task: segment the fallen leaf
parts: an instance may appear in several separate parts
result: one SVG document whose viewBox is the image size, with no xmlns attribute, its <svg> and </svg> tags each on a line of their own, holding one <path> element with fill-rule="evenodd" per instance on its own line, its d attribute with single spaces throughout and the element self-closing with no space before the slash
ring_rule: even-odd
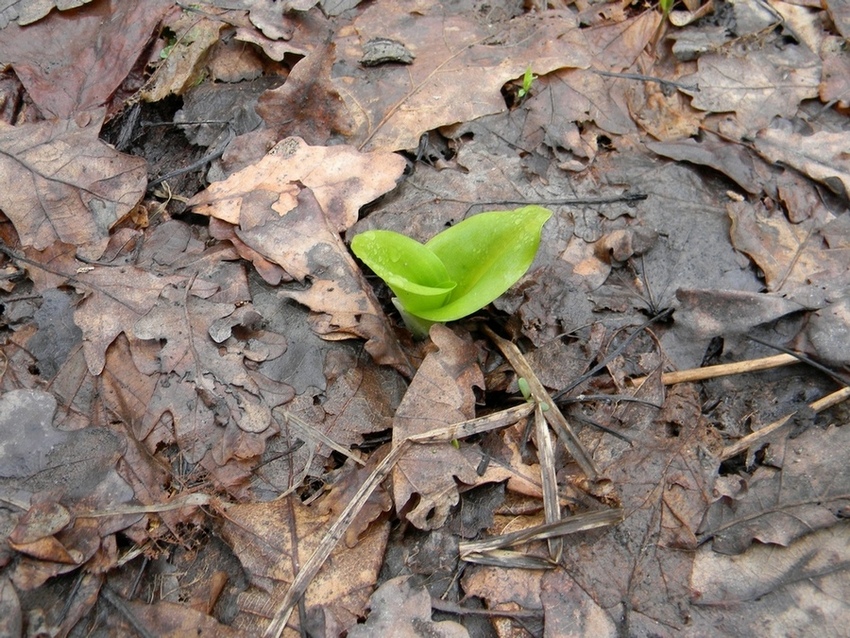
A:
<svg viewBox="0 0 850 638">
<path fill-rule="evenodd" d="M 508 81 L 522 76 L 528 65 L 539 75 L 564 67 L 584 68 L 590 64 L 585 37 L 570 14 L 559 12 L 520 16 L 495 28 L 469 14 L 453 14 L 437 2 L 379 2 L 373 4 L 359 15 L 352 25 L 340 31 L 335 41 L 337 56 L 333 71 L 333 84 L 345 102 L 355 127 L 350 139 L 361 148 L 376 150 L 415 149 L 422 133 L 435 128 L 508 110 L 499 89 Z M 416 57 L 410 66 L 389 64 L 366 68 L 360 65 L 364 44 L 375 36 L 402 42 Z M 372 90 L 377 84 L 384 88 L 378 92 Z"/>
<path fill-rule="evenodd" d="M 668 393 L 668 408 L 654 422 L 645 420 L 640 437 L 635 432 L 632 444 L 614 444 L 614 448 L 623 447 L 622 454 L 611 449 L 612 459 L 599 470 L 618 487 L 627 518 L 619 525 L 604 532 L 591 532 L 580 539 L 564 541 L 564 558 L 570 565 L 569 576 L 603 609 L 626 602 L 630 606 L 629 631 L 635 633 L 664 625 L 671 633 L 687 624 L 686 610 L 690 594 L 687 584 L 694 556 L 686 550 L 696 548 L 695 536 L 702 514 L 710 499 L 711 486 L 715 476 L 715 463 L 705 462 L 705 456 L 718 448 L 718 438 L 701 415 L 701 402 L 695 389 L 679 385 Z"/>
<path fill-rule="evenodd" d="M 416 638 L 424 633 L 435 638 L 468 638 L 469 634 L 463 626 L 453 621 L 448 620 L 436 622 L 431 619 L 431 605 L 429 591 L 423 586 L 417 586 L 415 580 L 409 576 L 401 576 L 386 582 L 372 594 L 369 604 L 370 613 L 365 623 L 351 628 L 347 635 L 352 638 L 367 638 L 378 635 L 393 636 L 400 638 Z"/>
<path fill-rule="evenodd" d="M 135 601 L 121 601 L 140 624 L 155 635 L 165 638 L 178 638 L 189 635 L 201 638 L 247 638 L 248 634 L 219 622 L 214 618 L 202 612 L 183 605 L 166 601 L 159 601 L 153 604 L 146 604 Z M 110 628 L 119 634 L 124 634 L 134 631 L 131 624 L 115 622 L 122 616 L 111 616 Z"/>
<path fill-rule="evenodd" d="M 782 292 L 799 302 L 807 305 L 820 306 L 829 295 L 844 289 L 847 276 L 848 250 L 841 248 L 824 247 L 820 231 L 834 219 L 834 215 L 824 210 L 819 216 L 798 224 L 791 224 L 780 209 L 769 210 L 761 203 L 733 202 L 726 207 L 732 221 L 731 236 L 732 243 L 736 249 L 748 255 L 762 270 L 768 290 L 772 292 Z"/>
<path fill-rule="evenodd" d="M 473 386 L 483 387 L 483 379 L 478 365 L 474 346 L 456 335 L 449 328 L 436 323 L 431 329 L 431 338 L 438 350 L 428 355 L 419 368 L 397 410 L 393 425 L 393 445 L 415 434 L 465 421 L 474 417 L 475 398 Z M 473 485 L 478 479 L 475 466 L 461 451 L 448 443 L 414 447 L 403 455 L 394 468 L 392 474 L 394 503 L 398 512 L 406 512 L 406 518 L 420 529 L 437 529 L 445 523 L 452 507 L 458 503 L 459 497 L 456 480 Z M 416 494 L 418 498 L 412 510 L 406 511 L 409 502 Z"/>
<path fill-rule="evenodd" d="M 280 217 L 293 208 L 298 182 L 310 189 L 330 222 L 340 232 L 345 231 L 357 221 L 359 208 L 395 187 L 405 167 L 404 158 L 390 153 L 362 153 L 349 146 L 309 146 L 302 138 L 292 137 L 281 141 L 257 163 L 234 174 L 223 181 L 212 184 L 189 202 L 196 212 L 220 219 L 239 226 L 241 236 L 269 221 L 272 215 Z M 290 261 L 290 274 L 302 280 L 307 272 L 305 264 Z M 263 202 L 258 193 L 268 194 L 269 202 Z M 278 198 L 271 198 L 272 193 L 278 193 Z"/>
<path fill-rule="evenodd" d="M 10 0 L 0 13 L 0 29 L 5 29 L 10 22 L 16 22 L 19 26 L 24 26 L 40 20 L 56 7 L 59 11 L 71 9 L 91 1 L 92 0 L 71 0 L 71 2 L 63 2 L 59 0 Z M 57 3 L 62 6 L 57 7 Z"/>
<path fill-rule="evenodd" d="M 6 576 L 0 582 L 0 631 L 4 635 L 15 637 L 22 635 L 23 621 L 22 612 L 19 598 L 16 591 L 10 580 Z"/>
<path fill-rule="evenodd" d="M 785 442 L 773 456 L 772 466 L 758 467 L 751 477 L 745 478 L 747 490 L 737 498 L 723 497 L 712 504 L 700 529 L 700 538 L 704 541 L 711 540 L 714 551 L 726 554 L 738 554 L 744 551 L 754 542 L 787 546 L 800 537 L 813 531 L 835 525 L 840 519 L 842 509 L 846 504 L 846 495 L 850 473 L 844 461 L 848 447 L 848 431 L 844 428 L 830 427 L 824 430 L 817 427 L 810 427 L 798 437 Z"/>
<path fill-rule="evenodd" d="M 717 112 L 735 112 L 741 125 L 748 130 L 753 131 L 766 127 L 775 116 L 793 117 L 801 100 L 817 97 L 821 71 L 820 59 L 803 46 L 789 45 L 780 49 L 769 43 L 760 48 L 753 50 L 739 48 L 734 53 L 704 54 L 699 57 L 697 74 L 679 79 L 683 84 L 697 84 L 697 89 L 680 89 L 693 97 L 692 104 L 696 109 Z"/>
<path fill-rule="evenodd" d="M 238 625 L 250 631 L 251 635 L 261 635 L 274 609 L 275 602 L 282 598 L 298 570 L 311 556 L 333 521 L 331 517 L 303 504 L 294 496 L 272 502 L 225 506 L 222 536 L 239 559 L 256 589 L 240 598 L 240 607 L 248 613 Z M 337 547 L 306 591 L 304 601 L 310 617 L 320 609 L 334 617 L 343 629 L 352 626 L 365 609 L 370 591 L 376 581 L 389 531 L 389 524 L 375 525 L 353 550 L 342 546 Z M 295 631 L 283 635 L 296 636 Z"/>
<path fill-rule="evenodd" d="M 743 554 L 732 556 L 715 553 L 706 545 L 697 552 L 691 577 L 693 628 L 703 627 L 710 633 L 721 635 L 759 634 L 768 636 L 807 635 L 815 625 L 819 633 L 841 635 L 850 619 L 847 607 L 848 583 L 847 576 L 849 529 L 845 523 L 826 529 L 816 530 L 798 539 L 787 547 L 754 544 Z"/>
<path fill-rule="evenodd" d="M 338 163 L 328 162 L 328 172 L 318 166 L 315 177 L 305 174 L 307 180 L 315 179 L 323 192 L 327 209 L 319 205 L 311 190 L 304 187 L 292 159 L 303 150 L 310 154 L 309 147 L 297 138 L 289 138 L 276 147 L 281 156 L 274 152 L 261 161 L 262 170 L 250 167 L 211 187 L 192 200 L 199 213 L 211 215 L 239 225 L 236 235 L 250 248 L 283 267 L 285 271 L 300 280 L 311 278 L 310 287 L 289 287 L 282 293 L 309 307 L 316 314 L 313 327 L 325 339 L 345 339 L 357 336 L 367 338 L 366 348 L 378 363 L 391 365 L 409 375 L 412 371 L 381 308 L 339 235 L 353 211 L 393 186 L 404 165 L 400 157 L 387 154 L 359 154 L 343 147 L 334 147 L 344 157 L 356 160 L 360 177 L 350 177 L 340 184 L 337 180 Z M 374 168 L 377 179 L 364 177 Z"/>
<path fill-rule="evenodd" d="M 140 93 L 147 102 L 157 102 L 173 94 L 180 95 L 197 84 L 204 72 L 203 63 L 210 50 L 219 40 L 221 32 L 225 25 L 222 21 L 201 16 L 192 11 L 183 10 L 179 13 L 174 12 L 174 18 L 166 21 L 170 32 L 174 34 L 171 42 L 163 42 L 163 52 L 164 58 L 157 67 L 153 76 Z M 161 34 L 162 39 L 167 39 Z"/>
<path fill-rule="evenodd" d="M 654 152 L 677 161 L 685 161 L 714 168 L 733 180 L 739 187 L 752 194 L 758 194 L 766 189 L 764 169 L 759 170 L 761 163 L 747 146 L 731 144 L 709 131 L 704 131 L 699 139 L 684 139 L 662 142 L 649 142 L 645 145 Z"/>
<path fill-rule="evenodd" d="M 280 138 L 296 134 L 310 145 L 327 145 L 340 136 L 348 136 L 352 131 L 354 125 L 337 89 L 330 78 L 337 48 L 330 42 L 306 55 L 304 59 L 296 63 L 283 86 L 265 93 L 259 98 L 256 110 L 270 128 L 274 129 Z M 293 118 L 291 113 L 310 113 L 310 118 Z"/>
<path fill-rule="evenodd" d="M 80 255 L 91 260 L 99 259 L 107 245 L 109 230 L 136 205 L 144 194 L 147 170 L 144 160 L 121 154 L 97 138 L 105 113 L 101 112 L 80 114 L 73 120 L 56 120 L 0 129 L 0 207 L 14 224 L 23 245 L 43 250 L 58 240 L 77 246 Z"/>
<path fill-rule="evenodd" d="M 846 151 L 850 142 L 850 134 L 843 132 L 817 131 L 808 136 L 783 128 L 769 128 L 759 132 L 754 143 L 757 151 L 769 161 L 782 163 L 795 168 L 815 180 L 823 183 L 832 191 L 846 198 L 850 196 L 850 157 Z"/>
<path fill-rule="evenodd" d="M 37 7 L 45 7 L 44 16 L 55 3 L 62 9 L 72 6 L 82 7 L 74 11 L 55 11 L 36 24 L 24 28 L 21 19 L 3 29 L 3 37 L 0 41 L 0 59 L 12 65 L 34 102 L 46 117 L 64 119 L 105 105 L 136 63 L 159 23 L 172 4 L 167 0 L 148 0 L 141 2 L 109 0 L 87 4 L 87 0 L 78 0 L 53 2 L 40 0 L 36 2 L 15 2 L 20 8 L 26 6 L 27 23 L 34 21 L 31 10 Z"/>
</svg>

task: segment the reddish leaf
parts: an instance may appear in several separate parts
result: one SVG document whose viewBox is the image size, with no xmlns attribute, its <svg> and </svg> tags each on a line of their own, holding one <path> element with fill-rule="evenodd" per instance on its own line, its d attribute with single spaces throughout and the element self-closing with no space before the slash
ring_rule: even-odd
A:
<svg viewBox="0 0 850 638">
<path fill-rule="evenodd" d="M 90 259 L 98 259 L 106 247 L 109 229 L 136 205 L 144 193 L 147 172 L 144 160 L 121 154 L 97 138 L 104 117 L 102 112 L 81 114 L 73 120 L 60 120 L 0 129 L 0 207 L 13 222 L 23 245 L 42 250 L 58 240 L 77 246 L 79 254 Z"/>
<path fill-rule="evenodd" d="M 89 4 L 76 11 L 52 13 L 36 24 L 24 28 L 14 23 L 4 29 L 0 45 L 0 59 L 11 64 L 32 98 L 45 116 L 63 119 L 104 105 L 127 76 L 150 39 L 155 27 L 173 3 L 167 0 L 128 1 L 124 0 L 106 0 Z"/>
</svg>

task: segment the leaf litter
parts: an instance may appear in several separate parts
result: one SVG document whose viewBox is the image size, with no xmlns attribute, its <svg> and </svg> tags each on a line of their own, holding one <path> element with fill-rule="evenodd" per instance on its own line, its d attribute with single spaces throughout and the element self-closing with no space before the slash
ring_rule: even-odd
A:
<svg viewBox="0 0 850 638">
<path fill-rule="evenodd" d="M 374 2 L 75 3 L 18 0 L 0 13 L 2 60 L 0 323 L 0 629 L 6 634 L 401 635 L 426 628 L 437 635 L 661 635 L 838 633 L 847 621 L 846 365 L 850 330 L 848 303 L 846 56 L 847 16 L 842 4 L 686 4 L 691 13 L 617 4 Z M 422 242 L 475 213 L 526 205 L 552 209 L 535 263 L 515 287 L 469 319 L 435 326 L 425 341 L 414 341 L 392 309 L 387 290 L 348 250 L 351 237 L 370 229 L 395 230 Z M 391 43 L 397 53 L 363 56 L 376 42 Z"/>
</svg>

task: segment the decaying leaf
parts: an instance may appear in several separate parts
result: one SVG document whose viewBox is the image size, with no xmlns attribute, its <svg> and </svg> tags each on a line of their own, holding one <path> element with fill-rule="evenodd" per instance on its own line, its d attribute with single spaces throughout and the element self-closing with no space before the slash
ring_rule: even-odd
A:
<svg viewBox="0 0 850 638">
<path fill-rule="evenodd" d="M 698 84 L 698 90 L 682 89 L 685 93 L 693 96 L 692 105 L 699 109 L 720 112 L 734 111 L 743 127 L 752 131 L 766 127 L 774 116 L 793 116 L 800 101 L 817 96 L 820 79 L 820 59 L 803 46 L 789 46 L 782 51 L 769 44 L 764 47 L 754 50 L 740 50 L 734 56 L 726 54 L 708 54 L 699 57 L 697 74 L 684 78 L 683 81 Z"/>
<path fill-rule="evenodd" d="M 172 4 L 167 0 L 148 0 L 144 2 L 126 2 L 119 0 L 109 0 L 91 3 L 86 0 L 23 0 L 12 3 L 23 18 L 3 29 L 3 36 L 0 40 L 0 59 L 12 65 L 33 100 L 45 117 L 65 119 L 105 105 L 133 68 L 159 23 Z M 34 10 L 46 13 L 56 4 L 59 9 L 33 25 L 23 26 L 40 18 Z M 5 1 L 0 19 L 4 28 L 3 20 L 13 8 Z M 72 7 L 82 7 L 75 11 L 63 11 Z"/>
<path fill-rule="evenodd" d="M 240 597 L 240 607 L 249 614 L 237 623 L 253 635 L 261 635 L 277 601 L 282 597 L 301 565 L 305 563 L 322 540 L 325 532 L 333 521 L 330 517 L 302 504 L 295 496 L 273 502 L 228 506 L 223 513 L 226 518 L 221 533 L 243 565 L 256 589 Z M 389 529 L 388 523 L 377 525 L 352 549 L 338 547 L 306 591 L 305 599 L 309 619 L 301 619 L 302 623 L 308 622 L 311 615 L 319 612 L 319 608 L 343 628 L 353 625 L 366 607 L 368 596 L 378 574 Z M 293 632 L 284 635 L 298 635 Z"/>
<path fill-rule="evenodd" d="M 353 25 L 341 32 L 335 41 L 336 59 L 332 79 L 334 90 L 342 96 L 355 128 L 351 138 L 361 148 L 391 150 L 415 148 L 422 133 L 430 129 L 502 111 L 506 108 L 499 91 L 507 81 L 521 76 L 529 63 L 536 73 L 547 73 L 557 68 L 589 66 L 583 35 L 564 15 L 518 18 L 494 31 L 487 24 L 468 15 L 439 15 L 440 5 L 436 3 L 421 4 L 385 2 L 372 5 L 358 16 Z M 412 64 L 365 67 L 360 64 L 365 44 L 374 37 L 389 38 L 403 44 L 415 57 Z M 370 88 L 378 84 L 384 88 L 376 93 Z M 279 100 L 269 95 L 267 105 Z"/>
<path fill-rule="evenodd" d="M 342 339 L 358 336 L 367 338 L 367 349 L 378 362 L 394 366 L 408 374 L 411 367 L 401 352 L 386 318 L 338 233 L 352 223 L 358 207 L 392 188 L 403 167 L 401 157 L 383 153 L 362 154 L 345 147 L 313 150 L 297 138 L 289 138 L 281 143 L 255 167 L 249 167 L 214 185 L 192 200 L 198 211 L 239 225 L 235 235 L 248 246 L 279 265 L 300 281 L 311 279 L 309 287 L 289 288 L 283 293 L 317 312 L 314 328 L 326 339 Z M 337 177 L 342 168 L 339 158 L 348 159 L 347 171 L 355 165 L 360 177 L 347 176 L 342 182 Z M 305 188 L 303 178 L 318 188 L 324 202 L 321 206 L 311 189 Z M 316 170 L 302 171 L 299 161 Z M 316 154 L 329 160 L 318 165 Z"/>
<path fill-rule="evenodd" d="M 765 158 L 772 162 L 779 162 L 795 168 L 815 180 L 823 183 L 832 191 L 847 198 L 850 194 L 850 159 L 847 152 L 850 134 L 843 132 L 819 131 L 807 136 L 780 128 L 770 128 L 760 132 L 755 141 L 755 147 Z"/>
<path fill-rule="evenodd" d="M 427 635 L 436 638 L 468 638 L 469 634 L 463 626 L 453 621 L 444 621 L 436 622 L 431 620 L 431 606 L 429 593 L 424 586 L 416 586 L 415 582 L 410 576 L 402 576 L 384 583 L 370 598 L 370 614 L 366 623 L 352 628 L 347 634 L 353 638 L 366 638 L 377 635 L 392 635 L 401 638 L 415 638 L 427 631 Z"/>
<path fill-rule="evenodd" d="M 105 115 L 101 111 L 78 115 L 74 120 L 56 120 L 0 129 L 0 208 L 12 220 L 23 244 L 42 250 L 58 240 L 77 246 L 80 255 L 93 260 L 101 256 L 107 244 L 109 229 L 133 208 L 143 195 L 146 182 L 146 168 L 144 160 L 121 154 L 97 138 Z"/>
<path fill-rule="evenodd" d="M 473 417 L 475 401 L 473 387 L 484 385 L 476 360 L 475 348 L 440 323 L 431 327 L 431 337 L 438 350 L 428 355 L 417 372 L 396 412 L 393 427 L 393 440 L 395 444 L 415 434 L 465 421 Z M 418 495 L 418 501 L 413 509 L 406 514 L 408 520 L 421 529 L 436 529 L 444 523 L 452 506 L 459 501 L 456 480 L 469 484 L 475 483 L 478 478 L 473 462 L 465 456 L 462 451 L 447 443 L 411 448 L 393 469 L 393 495 L 397 511 L 404 512 L 412 496 Z"/>
<path fill-rule="evenodd" d="M 724 497 L 713 503 L 700 529 L 700 535 L 703 540 L 711 539 L 715 551 L 727 554 L 737 554 L 746 550 L 753 541 L 788 546 L 795 540 L 815 530 L 832 526 L 847 504 L 847 486 L 850 477 L 844 460 L 846 456 L 848 431 L 844 427 L 823 429 L 810 427 L 798 437 L 771 451 L 772 466 L 759 467 L 751 477 L 742 478 L 746 485 L 746 491 L 737 497 Z"/>
</svg>

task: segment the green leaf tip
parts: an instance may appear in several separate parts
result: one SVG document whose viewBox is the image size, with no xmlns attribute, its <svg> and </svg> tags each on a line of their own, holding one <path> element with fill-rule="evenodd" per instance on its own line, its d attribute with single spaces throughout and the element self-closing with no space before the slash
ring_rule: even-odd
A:
<svg viewBox="0 0 850 638">
<path fill-rule="evenodd" d="M 521 278 L 531 265 L 538 249 L 543 225 L 553 214 L 547 209 L 534 204 L 513 210 L 485 212 L 475 215 L 438 234 L 425 244 L 401 234 L 384 230 L 367 231 L 354 237 L 351 243 L 353 253 L 386 282 L 408 314 L 432 322 L 452 321 L 470 315 L 496 299 Z"/>
</svg>

